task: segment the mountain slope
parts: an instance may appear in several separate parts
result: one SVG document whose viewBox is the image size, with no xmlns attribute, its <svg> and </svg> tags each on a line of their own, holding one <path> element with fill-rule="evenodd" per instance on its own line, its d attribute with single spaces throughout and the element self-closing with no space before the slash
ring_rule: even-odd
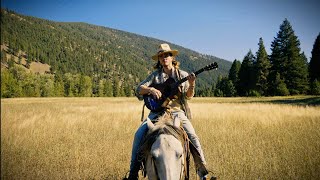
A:
<svg viewBox="0 0 320 180">
<path fill-rule="evenodd" d="M 27 64 L 35 61 L 50 65 L 50 73 L 55 74 L 63 74 L 67 73 L 78 74 L 83 74 L 91 77 L 96 83 L 101 79 L 110 79 L 119 78 L 119 80 L 133 87 L 150 73 L 153 69 L 152 67 L 155 62 L 151 58 L 160 43 L 164 43 L 165 41 L 105 27 L 93 25 L 85 23 L 71 23 L 55 22 L 28 16 L 21 15 L 9 10 L 5 10 L 1 9 L 1 44 L 7 45 L 11 51 L 8 52 L 21 56 L 18 52 L 25 52 Z M 231 66 L 231 62 L 208 55 L 204 55 L 186 48 L 168 42 L 172 49 L 177 49 L 181 53 L 177 56 L 177 60 L 181 62 L 181 68 L 189 72 L 197 70 L 214 61 L 219 64 L 219 70 L 212 72 L 206 72 L 200 75 L 196 84 L 202 89 L 210 88 L 219 75 L 226 75 Z"/>
</svg>

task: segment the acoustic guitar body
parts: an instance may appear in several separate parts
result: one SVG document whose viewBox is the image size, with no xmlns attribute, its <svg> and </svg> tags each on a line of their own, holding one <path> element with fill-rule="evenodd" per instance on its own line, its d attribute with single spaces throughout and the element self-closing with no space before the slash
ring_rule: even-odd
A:
<svg viewBox="0 0 320 180">
<path fill-rule="evenodd" d="M 154 98 L 152 94 L 143 96 L 145 104 L 147 107 L 149 109 L 154 112 L 160 112 L 164 110 L 165 106 L 165 102 L 168 100 L 174 99 L 175 98 L 174 95 L 178 94 L 179 90 L 176 81 L 172 78 L 168 78 L 164 83 L 158 84 L 153 84 L 149 86 L 152 87 L 153 87 L 161 92 L 162 94 L 161 98 L 159 99 Z"/>
</svg>

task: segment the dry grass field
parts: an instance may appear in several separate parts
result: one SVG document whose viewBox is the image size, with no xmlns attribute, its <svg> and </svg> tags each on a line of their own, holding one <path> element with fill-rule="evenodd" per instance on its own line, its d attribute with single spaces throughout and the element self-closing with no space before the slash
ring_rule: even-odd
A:
<svg viewBox="0 0 320 180">
<path fill-rule="evenodd" d="M 142 103 L 135 98 L 21 98 L 17 99 L 1 99 L 1 179 L 103 179 L 120 180 L 128 170 L 133 136 L 140 123 Z M 222 180 L 243 179 L 261 179 L 265 180 L 276 179 L 320 179 L 320 108 L 319 103 L 320 97 L 287 97 L 283 98 L 195 98 L 189 102 L 194 116 L 192 122 L 203 146 L 209 169 Z M 195 173 L 192 167 L 191 177 L 195 180 Z M 317 105 L 305 105 L 314 103 Z"/>
</svg>

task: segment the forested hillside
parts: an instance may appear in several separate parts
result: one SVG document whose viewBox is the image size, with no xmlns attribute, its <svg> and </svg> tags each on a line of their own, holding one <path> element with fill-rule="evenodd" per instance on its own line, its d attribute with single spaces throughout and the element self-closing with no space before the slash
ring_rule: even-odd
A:
<svg viewBox="0 0 320 180">
<path fill-rule="evenodd" d="M 152 67 L 155 62 L 150 58 L 156 51 L 159 44 L 165 41 L 105 27 L 93 25 L 85 23 L 72 22 L 68 23 L 62 22 L 55 22 L 28 16 L 21 15 L 9 10 L 1 9 L 1 70 L 2 68 L 1 80 L 5 80 L 8 83 L 2 83 L 1 92 L 1 97 L 46 96 L 132 96 L 134 87 L 149 74 L 153 69 Z M 181 53 L 177 56 L 177 60 L 181 62 L 181 68 L 189 72 L 197 70 L 214 61 L 220 65 L 217 71 L 206 72 L 198 76 L 196 95 L 199 96 L 205 96 L 207 91 L 211 88 L 220 75 L 226 76 L 231 66 L 231 62 L 213 56 L 205 55 L 168 42 L 172 49 L 177 49 Z M 32 63 L 37 63 L 50 66 L 50 69 L 44 74 L 35 73 L 31 68 Z"/>
</svg>

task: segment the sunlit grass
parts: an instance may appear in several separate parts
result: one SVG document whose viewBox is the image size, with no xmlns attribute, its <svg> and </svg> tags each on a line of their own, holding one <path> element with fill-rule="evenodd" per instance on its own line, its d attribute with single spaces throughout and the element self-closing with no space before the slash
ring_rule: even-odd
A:
<svg viewBox="0 0 320 180">
<path fill-rule="evenodd" d="M 1 179 L 121 179 L 128 170 L 129 166 L 132 142 L 134 134 L 140 123 L 142 103 L 134 98 L 23 98 L 19 99 L 1 99 Z M 203 146 L 209 169 L 222 179 L 317 179 L 320 175 L 319 171 L 320 167 L 320 106 L 290 105 L 284 104 L 283 98 L 194 98 L 190 103 L 194 118 L 192 122 Z M 196 176 L 192 168 L 192 178 Z"/>
</svg>

